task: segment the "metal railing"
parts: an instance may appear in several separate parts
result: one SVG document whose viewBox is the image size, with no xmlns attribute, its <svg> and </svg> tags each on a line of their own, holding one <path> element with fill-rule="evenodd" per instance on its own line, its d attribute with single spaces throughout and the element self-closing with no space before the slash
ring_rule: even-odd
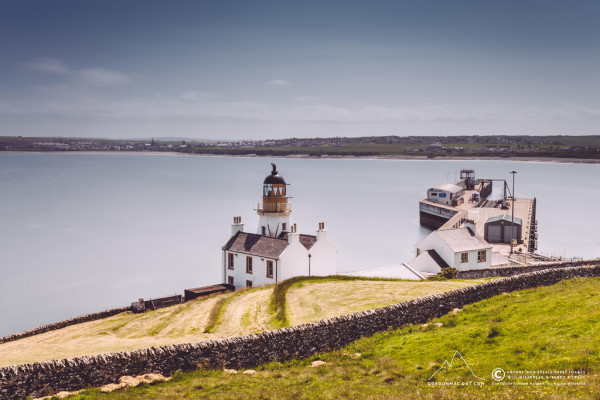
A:
<svg viewBox="0 0 600 400">
<path fill-rule="evenodd" d="M 278 202 L 276 203 L 266 203 L 256 202 L 254 208 L 254 209 L 260 212 L 292 212 L 292 203 L 287 202 L 287 203 Z"/>
</svg>

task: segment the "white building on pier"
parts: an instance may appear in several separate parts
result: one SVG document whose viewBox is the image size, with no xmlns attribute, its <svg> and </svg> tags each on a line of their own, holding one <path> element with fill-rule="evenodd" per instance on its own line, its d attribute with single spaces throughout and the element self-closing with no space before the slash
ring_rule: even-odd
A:
<svg viewBox="0 0 600 400">
<path fill-rule="evenodd" d="M 463 196 L 465 191 L 463 187 L 453 184 L 445 183 L 447 184 L 441 184 L 427 190 L 427 200 L 434 203 L 443 204 L 449 206 L 457 206 L 463 204 L 464 200 Z"/>
<path fill-rule="evenodd" d="M 432 274 L 437 274 L 442 268 L 451 267 L 461 270 L 488 268 L 492 267 L 492 246 L 488 243 L 479 235 L 475 231 L 475 227 L 471 225 L 468 227 L 453 229 L 446 229 L 434 231 L 416 245 L 417 257 L 408 263 L 413 268 L 420 271 Z"/>
</svg>

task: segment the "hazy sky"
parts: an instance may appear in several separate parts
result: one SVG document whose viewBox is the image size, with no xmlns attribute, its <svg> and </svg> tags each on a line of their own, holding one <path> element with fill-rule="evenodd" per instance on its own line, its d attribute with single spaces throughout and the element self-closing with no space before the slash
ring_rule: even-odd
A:
<svg viewBox="0 0 600 400">
<path fill-rule="evenodd" d="M 0 136 L 156 137 L 167 136 L 205 138 L 257 138 L 376 135 L 491 134 L 600 134 L 600 1 L 455 0 L 369 1 L 269 1 L 37 0 L 0 0 Z"/>
</svg>

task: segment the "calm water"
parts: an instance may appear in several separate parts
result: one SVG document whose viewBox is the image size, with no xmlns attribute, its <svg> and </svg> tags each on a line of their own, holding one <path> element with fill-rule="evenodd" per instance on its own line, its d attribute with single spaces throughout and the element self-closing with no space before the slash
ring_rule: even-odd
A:
<svg viewBox="0 0 600 400">
<path fill-rule="evenodd" d="M 255 232 L 257 220 L 252 203 L 260 199 L 262 181 L 270 171 L 270 162 L 276 162 L 279 170 L 289 184 L 288 194 L 293 197 L 292 222 L 297 222 L 299 231 L 314 234 L 319 221 L 325 221 L 331 240 L 339 250 L 338 271 L 350 271 L 396 264 L 413 258 L 413 245 L 429 232 L 418 224 L 418 203 L 429 186 L 454 180 L 460 168 L 474 168 L 478 177 L 510 179 L 509 171 L 517 169 L 516 192 L 518 197 L 538 197 L 539 251 L 546 254 L 592 258 L 600 255 L 600 236 L 597 231 L 600 215 L 596 202 L 600 195 L 600 165 L 559 164 L 503 161 L 468 161 L 322 160 L 206 157 L 163 155 L 80 154 L 0 154 L 0 336 L 86 313 L 126 305 L 140 297 L 157 297 L 220 281 L 220 247 L 228 239 L 233 215 L 241 215 L 247 231 Z"/>
</svg>

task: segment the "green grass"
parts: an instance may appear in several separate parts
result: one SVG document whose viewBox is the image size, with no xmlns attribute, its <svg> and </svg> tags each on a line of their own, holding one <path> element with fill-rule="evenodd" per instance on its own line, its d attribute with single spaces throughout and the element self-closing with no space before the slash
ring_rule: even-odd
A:
<svg viewBox="0 0 600 400">
<path fill-rule="evenodd" d="M 178 399 L 185 398 L 230 399 L 248 398 L 257 399 L 351 399 L 358 398 L 391 399 L 417 398 L 432 399 L 564 399 L 569 398 L 600 399 L 600 288 L 600 278 L 568 280 L 552 286 L 527 290 L 499 296 L 464 307 L 463 311 L 441 317 L 424 326 L 408 326 L 361 339 L 340 350 L 284 363 L 275 362 L 258 367 L 256 375 L 229 374 L 219 370 L 200 370 L 190 373 L 176 373 L 172 381 L 103 394 L 97 389 L 88 390 L 72 399 Z M 554 386 L 550 380 L 539 380 L 537 386 L 501 386 L 492 384 L 491 373 L 496 367 L 508 370 L 584 370 L 586 374 L 583 386 Z M 427 381 L 456 351 L 460 352 L 477 376 L 484 378 L 484 386 L 430 386 Z M 438 382 L 478 382 L 463 365 L 457 367 L 441 371 L 433 378 Z M 311 362 L 318 359 L 328 362 L 325 366 L 310 369 Z M 440 328 L 433 323 L 442 323 Z"/>
<path fill-rule="evenodd" d="M 340 275 L 328 276 L 322 277 L 318 276 L 310 277 L 303 276 L 291 278 L 278 283 L 275 285 L 270 304 L 269 309 L 273 316 L 270 323 L 276 328 L 286 327 L 290 325 L 286 310 L 286 298 L 288 290 L 295 286 L 309 283 L 343 281 L 355 281 L 359 280 L 370 281 L 402 281 L 397 279 L 379 278 L 372 278 L 356 277 Z"/>
</svg>

